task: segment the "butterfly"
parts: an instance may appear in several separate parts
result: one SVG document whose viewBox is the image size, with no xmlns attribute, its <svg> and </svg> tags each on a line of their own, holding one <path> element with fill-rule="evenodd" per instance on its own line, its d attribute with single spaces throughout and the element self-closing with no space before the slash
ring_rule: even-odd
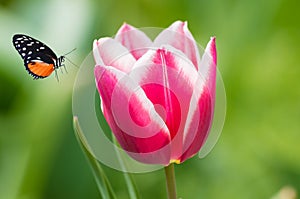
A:
<svg viewBox="0 0 300 199">
<path fill-rule="evenodd" d="M 51 75 L 54 70 L 58 80 L 56 70 L 62 66 L 66 66 L 63 64 L 65 60 L 65 55 L 59 57 L 46 45 L 40 41 L 29 36 L 22 34 L 14 34 L 12 41 L 15 48 L 23 59 L 25 67 L 29 74 L 35 79 L 40 79 L 45 78 Z"/>
</svg>

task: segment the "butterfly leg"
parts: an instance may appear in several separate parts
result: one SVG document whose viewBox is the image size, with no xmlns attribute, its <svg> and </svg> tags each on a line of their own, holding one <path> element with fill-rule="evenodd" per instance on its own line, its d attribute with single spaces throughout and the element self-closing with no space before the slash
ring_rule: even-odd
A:
<svg viewBox="0 0 300 199">
<path fill-rule="evenodd" d="M 55 76 L 58 82 L 59 82 L 58 73 L 57 75 L 57 70 L 55 70 Z"/>
<path fill-rule="evenodd" d="M 66 73 L 68 73 L 67 69 L 66 68 L 65 64 L 63 64 L 63 66 L 65 70 Z"/>
</svg>

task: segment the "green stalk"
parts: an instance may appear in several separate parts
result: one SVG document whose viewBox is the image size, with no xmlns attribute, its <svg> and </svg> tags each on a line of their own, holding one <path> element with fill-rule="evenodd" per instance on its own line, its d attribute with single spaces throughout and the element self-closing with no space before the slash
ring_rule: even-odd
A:
<svg viewBox="0 0 300 199">
<path fill-rule="evenodd" d="M 171 164 L 164 168 L 165 172 L 166 179 L 167 191 L 168 195 L 168 199 L 176 199 L 176 182 L 174 168 L 174 163 Z"/>
</svg>

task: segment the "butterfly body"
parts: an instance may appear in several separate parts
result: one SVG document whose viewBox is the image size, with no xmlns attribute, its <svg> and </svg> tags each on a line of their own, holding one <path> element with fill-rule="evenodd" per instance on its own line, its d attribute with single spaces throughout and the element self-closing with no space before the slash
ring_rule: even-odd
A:
<svg viewBox="0 0 300 199">
<path fill-rule="evenodd" d="M 18 52 L 24 61 L 24 65 L 29 74 L 35 79 L 45 78 L 52 74 L 52 72 L 59 68 L 59 67 L 64 66 L 63 61 L 64 63 L 65 57 L 63 56 L 57 57 L 55 53 L 45 44 L 29 36 L 21 34 L 15 34 L 13 37 L 13 44 L 15 48 Z"/>
</svg>

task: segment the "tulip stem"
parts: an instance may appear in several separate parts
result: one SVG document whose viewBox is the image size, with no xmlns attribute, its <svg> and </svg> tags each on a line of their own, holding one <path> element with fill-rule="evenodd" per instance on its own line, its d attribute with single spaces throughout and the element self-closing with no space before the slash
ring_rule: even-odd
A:
<svg viewBox="0 0 300 199">
<path fill-rule="evenodd" d="M 168 195 L 168 199 L 176 199 L 176 183 L 175 176 L 174 165 L 173 163 L 169 165 L 164 168 L 165 170 L 166 182 Z"/>
</svg>

